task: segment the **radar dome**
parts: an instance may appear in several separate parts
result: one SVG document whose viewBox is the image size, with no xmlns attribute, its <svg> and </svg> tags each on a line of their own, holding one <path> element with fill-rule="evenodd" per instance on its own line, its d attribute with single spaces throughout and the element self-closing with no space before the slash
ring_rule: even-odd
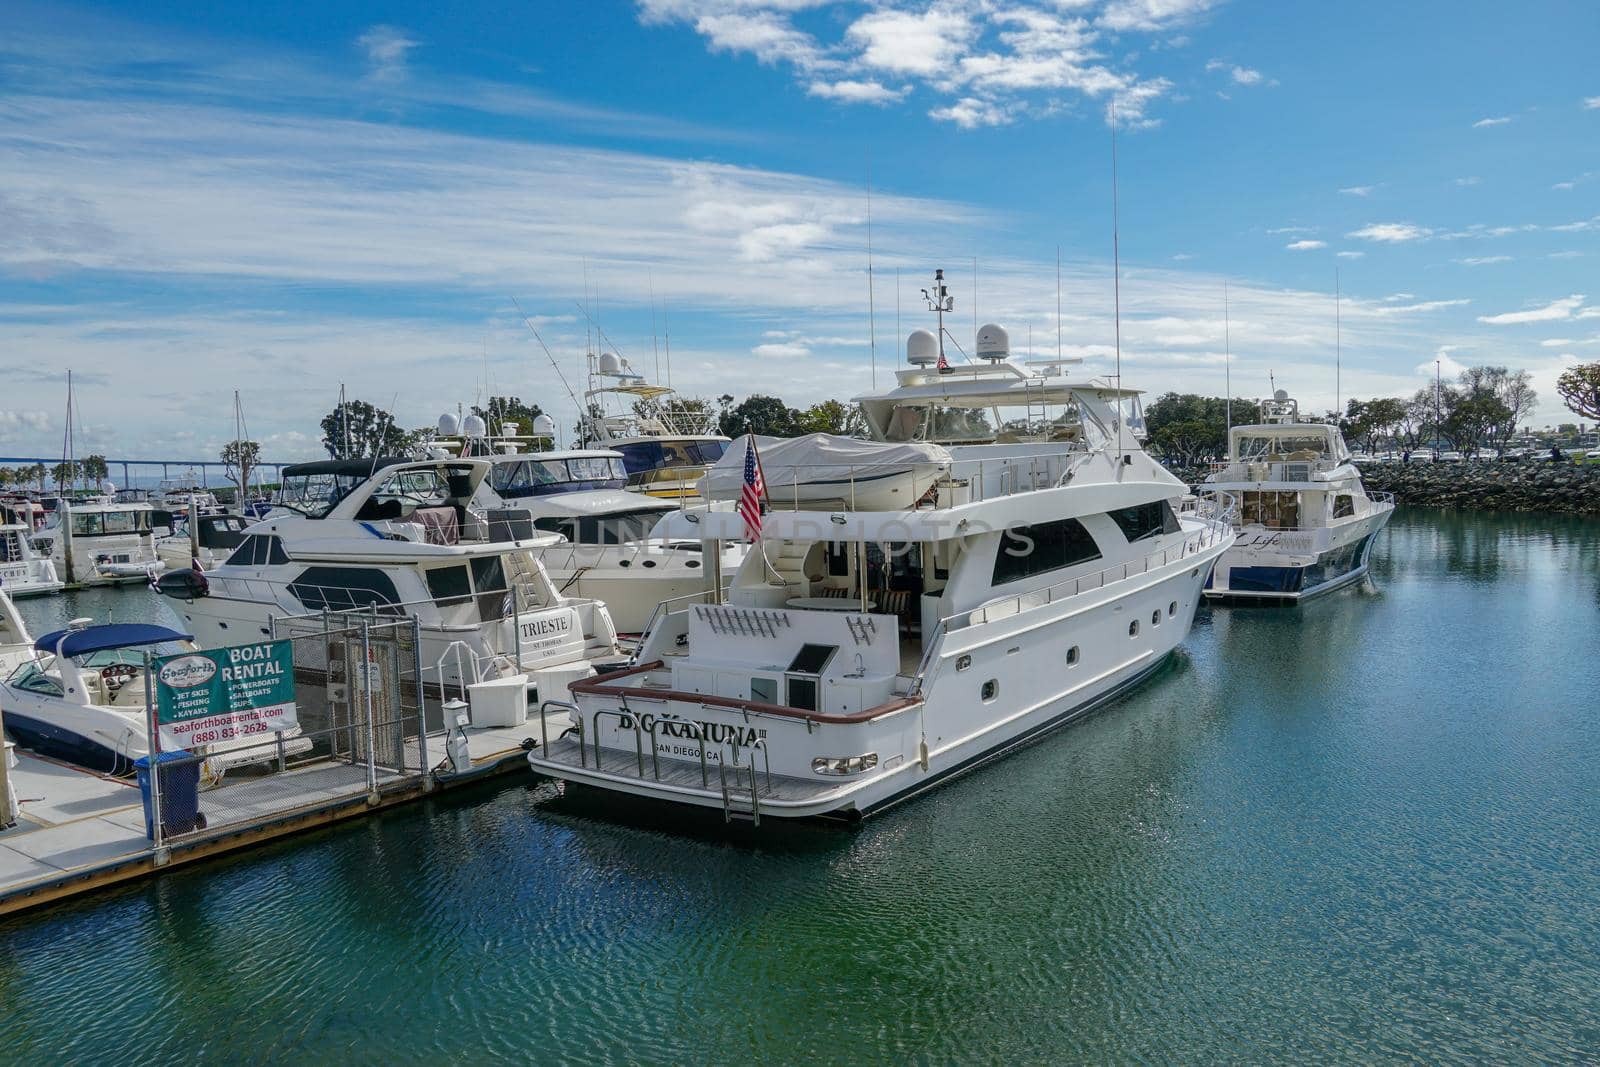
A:
<svg viewBox="0 0 1600 1067">
<path fill-rule="evenodd" d="M 930 331 L 919 329 L 914 331 L 908 336 L 906 346 L 906 356 L 908 363 L 920 366 L 927 366 L 935 364 L 938 358 L 938 341 Z"/>
<path fill-rule="evenodd" d="M 480 438 L 486 435 L 486 422 L 479 416 L 474 414 L 466 416 L 461 425 L 462 433 L 469 438 Z"/>
<path fill-rule="evenodd" d="M 534 418 L 532 425 L 532 431 L 535 436 L 554 439 L 556 433 L 556 422 L 552 417 L 546 414 L 540 414 Z"/>
<path fill-rule="evenodd" d="M 459 423 L 456 415 L 448 412 L 441 415 L 438 420 L 437 427 L 438 433 L 442 436 L 453 436 L 459 431 Z"/>
<path fill-rule="evenodd" d="M 991 323 L 981 327 L 977 334 L 976 347 L 976 354 L 980 358 L 996 361 L 1008 359 L 1010 355 L 1009 335 L 1003 327 Z"/>
<path fill-rule="evenodd" d="M 599 370 L 602 375 L 620 375 L 622 371 L 622 362 L 619 356 L 613 352 L 607 352 L 600 355 L 599 360 Z"/>
<path fill-rule="evenodd" d="M 103 494 L 112 495 L 117 492 L 116 485 L 108 479 L 101 482 L 101 490 Z"/>
<path fill-rule="evenodd" d="M 1274 399 L 1278 401 L 1286 401 L 1289 399 L 1289 395 L 1287 391 L 1283 389 L 1277 389 L 1274 394 Z"/>
</svg>

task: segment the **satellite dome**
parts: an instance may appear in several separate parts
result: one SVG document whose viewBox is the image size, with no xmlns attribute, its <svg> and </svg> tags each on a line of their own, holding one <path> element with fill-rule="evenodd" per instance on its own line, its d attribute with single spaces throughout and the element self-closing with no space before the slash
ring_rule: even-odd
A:
<svg viewBox="0 0 1600 1067">
<path fill-rule="evenodd" d="M 486 423 L 480 416 L 474 414 L 466 416 L 461 425 L 462 433 L 469 438 L 482 438 L 486 432 Z"/>
<path fill-rule="evenodd" d="M 622 362 L 619 356 L 613 352 L 601 353 L 599 360 L 599 372 L 604 375 L 620 375 L 622 371 Z"/>
<path fill-rule="evenodd" d="M 1289 395 L 1287 391 L 1283 389 L 1277 389 L 1274 394 L 1274 399 L 1278 401 L 1286 401 L 1289 399 Z"/>
<path fill-rule="evenodd" d="M 926 366 L 936 364 L 938 357 L 938 341 L 931 332 L 923 329 L 914 330 L 908 337 L 906 344 L 906 358 L 911 365 Z"/>
<path fill-rule="evenodd" d="M 549 438 L 553 439 L 556 434 L 556 422 L 552 417 L 546 414 L 540 414 L 534 418 L 532 425 L 532 432 L 534 436 Z"/>
<path fill-rule="evenodd" d="M 442 436 L 453 436 L 459 431 L 459 424 L 456 414 L 446 412 L 439 417 L 437 425 L 438 433 Z"/>
<path fill-rule="evenodd" d="M 976 353 L 979 358 L 995 361 L 1004 360 L 1010 357 L 1009 335 L 1003 327 L 991 323 L 981 327 L 977 334 Z"/>
<path fill-rule="evenodd" d="M 109 495 L 115 494 L 117 490 L 115 485 L 111 480 L 107 479 L 102 481 L 101 486 L 102 493 Z"/>
</svg>

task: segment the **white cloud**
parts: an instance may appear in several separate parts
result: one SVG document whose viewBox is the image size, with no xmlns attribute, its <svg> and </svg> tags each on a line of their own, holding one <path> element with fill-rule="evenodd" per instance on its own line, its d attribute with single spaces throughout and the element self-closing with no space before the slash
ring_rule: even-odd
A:
<svg viewBox="0 0 1600 1067">
<path fill-rule="evenodd" d="M 1555 301 L 1542 307 L 1515 312 L 1510 312 L 1489 316 L 1480 316 L 1478 321 L 1488 325 L 1509 325 L 1536 322 L 1565 320 L 1573 317 L 1583 304 L 1585 297 L 1581 294 L 1575 294 Z"/>
<path fill-rule="evenodd" d="M 1459 264 L 1469 266 L 1478 266 L 1502 263 L 1512 261 L 1513 257 L 1505 255 L 1492 255 L 1492 256 L 1459 258 L 1454 261 Z"/>
<path fill-rule="evenodd" d="M 1219 59 L 1213 59 L 1208 61 L 1205 68 L 1207 72 L 1215 72 L 1222 71 L 1227 73 L 1233 83 L 1243 86 L 1253 86 L 1263 83 L 1264 78 L 1260 71 L 1232 64 Z"/>
<path fill-rule="evenodd" d="M 1482 179 L 1477 176 L 1466 176 L 1453 179 L 1453 184 L 1464 187 L 1475 186 L 1481 184 Z"/>
<path fill-rule="evenodd" d="M 1213 6 L 1215 0 L 1112 0 L 1100 17 L 1099 23 L 1106 28 L 1117 32 L 1134 31 L 1158 31 L 1195 19 Z"/>
<path fill-rule="evenodd" d="M 964 14 L 933 8 L 920 13 L 884 9 L 862 16 L 849 26 L 846 32 L 847 39 L 860 50 L 859 61 L 866 66 L 902 75 L 934 76 L 945 72 L 975 34 L 975 27 Z"/>
<path fill-rule="evenodd" d="M 1325 241 L 1310 239 L 1302 239 L 1290 243 L 1285 246 L 1287 250 L 1296 251 L 1305 251 L 1321 249 L 1326 247 Z"/>
<path fill-rule="evenodd" d="M 30 411 L 0 410 L 0 442 L 7 443 L 42 434 L 50 429 L 51 423 L 50 415 L 43 411 Z"/>
<path fill-rule="evenodd" d="M 1365 198 L 1369 196 L 1373 192 L 1376 187 L 1372 185 L 1364 185 L 1341 188 L 1337 191 L 1341 194 Z"/>
<path fill-rule="evenodd" d="M 753 355 L 763 358 L 802 359 L 811 356 L 811 349 L 804 344 L 794 342 L 763 343 L 753 347 L 751 351 Z"/>
<path fill-rule="evenodd" d="M 1456 379 L 1468 367 L 1448 354 L 1452 351 L 1459 350 L 1459 346 L 1441 346 L 1436 354 L 1437 366 L 1434 360 L 1419 364 L 1414 369 L 1414 373 L 1423 376 L 1431 382 L 1437 377 L 1449 381 Z"/>
<path fill-rule="evenodd" d="M 1410 304 L 1391 303 L 1383 306 L 1377 306 L 1366 309 L 1366 313 L 1379 316 L 1387 316 L 1425 313 L 1468 304 L 1470 300 L 1463 298 L 1454 299 L 1427 301 Z M 1409 298 L 1411 294 L 1404 294 L 1404 297 Z"/>
<path fill-rule="evenodd" d="M 1349 259 L 1358 259 L 1364 257 L 1365 253 L 1360 251 L 1353 251 L 1347 250 L 1337 252 L 1336 255 L 1338 258 Z"/>
<path fill-rule="evenodd" d="M 1600 96 L 1588 97 L 1582 100 L 1582 107 L 1587 110 L 1595 110 L 1600 109 Z"/>
<path fill-rule="evenodd" d="M 369 28 L 357 38 L 356 43 L 365 56 L 368 67 L 368 77 L 375 82 L 383 83 L 399 81 L 406 76 L 409 53 L 420 44 L 404 31 L 392 26 L 379 24 Z"/>
<path fill-rule="evenodd" d="M 1493 117 L 1481 119 L 1473 123 L 1473 128 L 1484 128 L 1500 126 L 1508 124 L 1512 121 L 1512 117 Z"/>
<path fill-rule="evenodd" d="M 901 100 L 910 90 L 908 86 L 893 90 L 874 80 L 864 80 L 844 79 L 836 82 L 814 81 L 807 88 L 808 95 L 846 102 L 886 104 Z"/>
<path fill-rule="evenodd" d="M 1378 223 L 1371 224 L 1347 234 L 1348 237 L 1383 243 L 1400 243 L 1423 239 L 1431 235 L 1431 230 L 1408 223 Z"/>
<path fill-rule="evenodd" d="M 946 107 L 931 109 L 928 113 L 930 117 L 940 120 L 953 122 L 966 129 L 1007 124 L 1012 120 L 1011 114 L 1004 108 L 991 102 L 972 97 L 965 97 Z"/>
<path fill-rule="evenodd" d="M 1294 226 L 1285 226 L 1283 227 L 1270 228 L 1265 231 L 1268 235 L 1288 235 L 1309 234 L 1317 232 L 1316 227 Z"/>
<path fill-rule="evenodd" d="M 1587 219 L 1565 224 L 1552 225 L 1548 228 L 1554 232 L 1583 232 L 1600 229 L 1600 214 Z"/>
</svg>

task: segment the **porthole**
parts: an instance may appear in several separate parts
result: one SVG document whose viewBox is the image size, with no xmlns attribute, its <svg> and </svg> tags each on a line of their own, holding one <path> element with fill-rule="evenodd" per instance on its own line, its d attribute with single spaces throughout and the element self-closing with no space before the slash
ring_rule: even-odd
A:
<svg viewBox="0 0 1600 1067">
<path fill-rule="evenodd" d="M 1129 623 L 1128 633 L 1131 638 L 1135 638 L 1138 636 L 1140 627 L 1139 621 L 1136 619 Z"/>
<path fill-rule="evenodd" d="M 645 560 L 642 565 L 646 568 L 653 568 L 657 565 L 654 560 Z"/>
<path fill-rule="evenodd" d="M 972 657 L 969 655 L 961 655 L 956 662 L 956 670 L 959 672 L 969 669 L 972 663 Z"/>
<path fill-rule="evenodd" d="M 991 679 L 982 684 L 981 697 L 984 702 L 989 702 L 995 699 L 998 693 L 998 680 Z"/>
<path fill-rule="evenodd" d="M 689 569 L 696 569 L 700 567 L 700 562 L 697 560 L 690 560 L 686 562 L 686 567 Z"/>
<path fill-rule="evenodd" d="M 1169 617 L 1174 616 L 1178 606 L 1175 600 L 1168 605 L 1167 613 Z"/>
<path fill-rule="evenodd" d="M 1152 612 L 1151 620 L 1152 626 L 1159 626 L 1161 621 L 1161 613 L 1159 609 Z"/>
<path fill-rule="evenodd" d="M 1080 651 L 1079 646 L 1073 646 L 1068 649 L 1066 656 L 1066 662 L 1068 666 L 1073 666 L 1077 665 L 1080 659 Z"/>
<path fill-rule="evenodd" d="M 626 568 L 631 566 L 633 561 L 624 559 L 619 561 L 619 566 Z"/>
</svg>

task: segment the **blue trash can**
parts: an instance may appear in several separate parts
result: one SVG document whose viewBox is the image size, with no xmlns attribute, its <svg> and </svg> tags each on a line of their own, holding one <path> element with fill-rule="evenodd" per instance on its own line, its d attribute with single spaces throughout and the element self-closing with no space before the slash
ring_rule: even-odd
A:
<svg viewBox="0 0 1600 1067">
<path fill-rule="evenodd" d="M 162 829 L 164 835 L 186 833 L 205 826 L 198 807 L 199 773 L 202 759 L 186 751 L 159 753 L 157 757 L 161 776 Z M 150 756 L 135 760 L 137 782 L 142 798 L 147 838 L 155 840 L 150 777 Z"/>
</svg>

